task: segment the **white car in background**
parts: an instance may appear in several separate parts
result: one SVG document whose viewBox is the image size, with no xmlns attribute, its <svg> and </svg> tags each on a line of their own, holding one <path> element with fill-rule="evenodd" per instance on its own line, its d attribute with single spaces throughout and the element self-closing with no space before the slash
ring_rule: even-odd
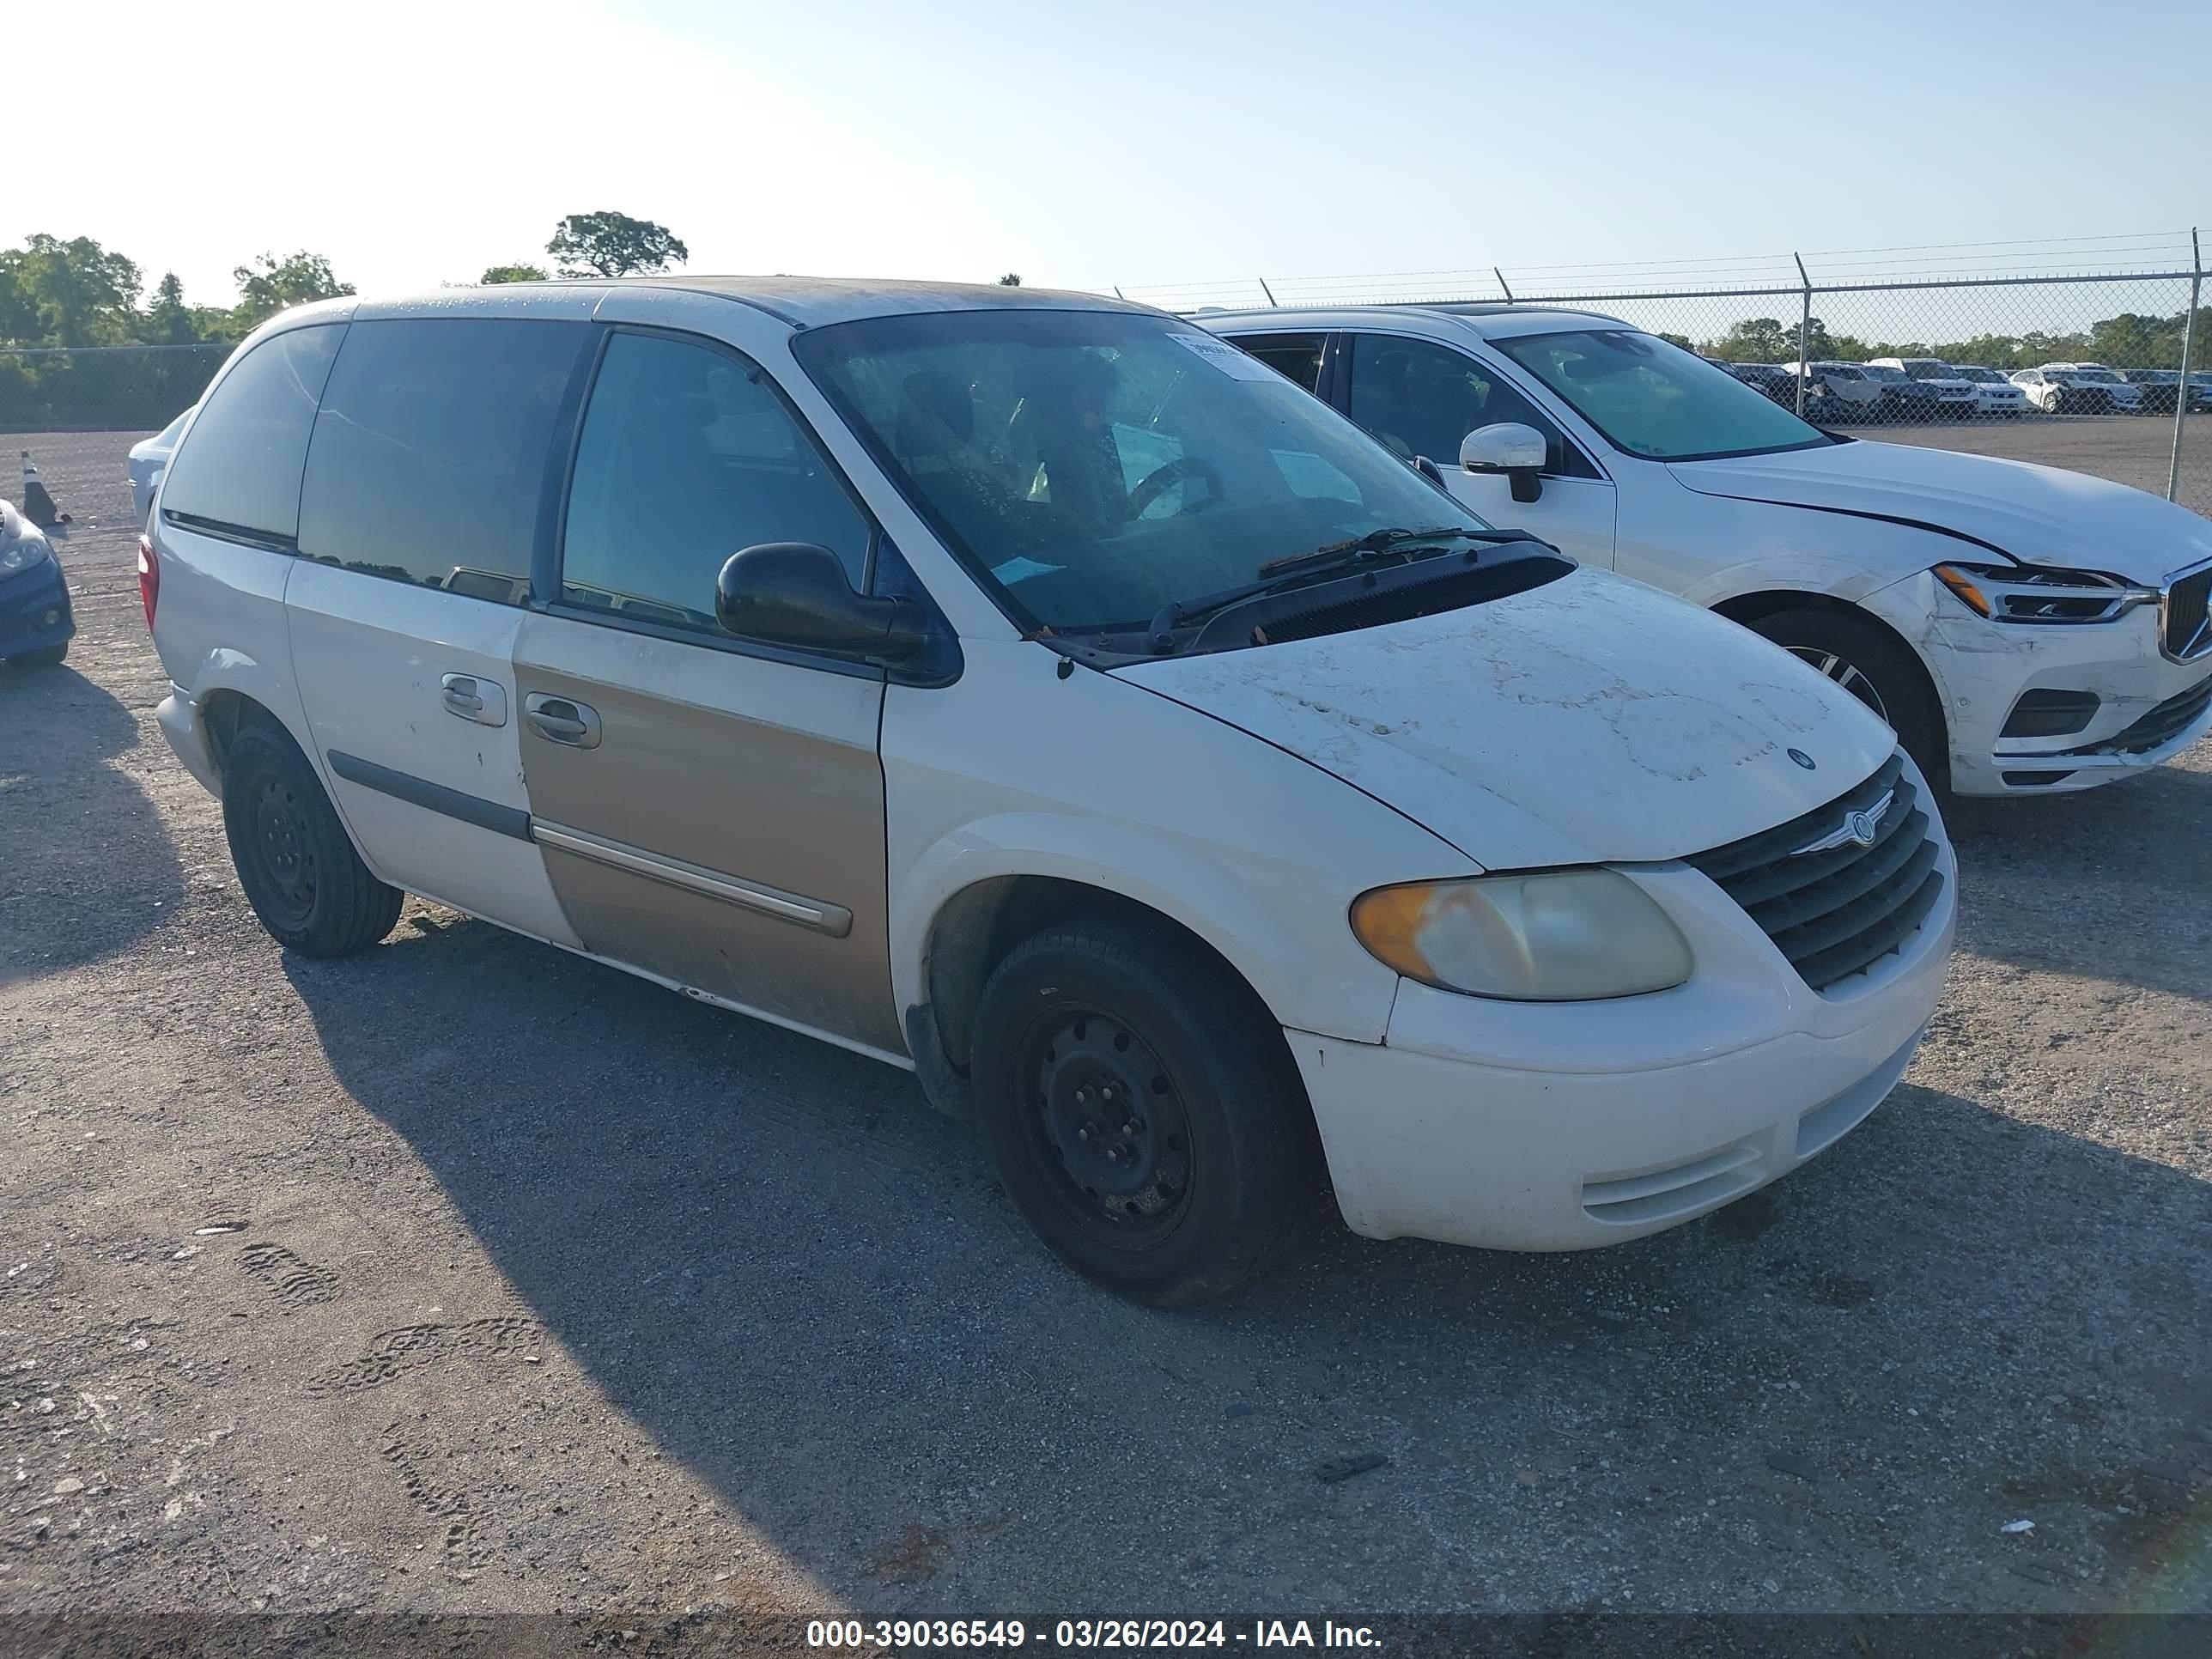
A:
<svg viewBox="0 0 2212 1659">
<path fill-rule="evenodd" d="M 1935 416 L 1964 416 L 1978 413 L 1980 404 L 1973 382 L 1958 374 L 1953 366 L 1943 361 L 1927 357 L 1887 357 L 1871 360 L 1873 367 L 1898 368 L 1924 389 L 1921 407 Z"/>
<path fill-rule="evenodd" d="M 161 432 L 134 445 L 127 454 L 128 480 L 132 489 L 135 521 L 143 530 L 149 520 L 158 482 L 193 410 L 189 408 L 173 418 Z"/>
<path fill-rule="evenodd" d="M 2073 412 L 2138 412 L 2142 399 L 2140 389 L 2127 383 L 2110 368 L 2091 362 L 2054 362 L 2039 366 L 2032 374 L 2039 373 L 2045 386 L 2058 388 L 2050 401 L 2044 404 L 2047 410 L 2069 410 Z"/>
<path fill-rule="evenodd" d="M 1832 361 L 1818 361 L 1810 365 L 1809 378 L 1824 386 L 1836 399 L 1842 413 L 1854 419 L 1872 419 L 1879 414 L 1885 399 L 1884 387 L 1879 382 L 1869 377 L 1858 365 Z M 1794 361 L 1781 366 L 1791 374 L 1806 374 L 1805 366 Z"/>
<path fill-rule="evenodd" d="M 2024 413 L 2029 405 L 2025 390 L 2013 384 L 2004 373 L 1995 368 L 1978 365 L 1954 365 L 1953 373 L 1972 386 L 1978 400 L 1978 414 L 2015 417 Z"/>
<path fill-rule="evenodd" d="M 2045 793 L 2088 787 L 2162 762 L 2212 729 L 2212 521 L 2143 491 L 2071 471 L 1930 447 L 1856 440 L 1814 428 L 1696 356 L 1611 317 L 1530 305 L 1291 308 L 1200 316 L 1199 323 L 1294 374 L 1492 523 L 1524 528 L 1588 563 L 1613 568 L 1729 617 L 1784 646 L 1882 714 L 1929 774 L 1945 772 L 1961 794 Z"/>
</svg>

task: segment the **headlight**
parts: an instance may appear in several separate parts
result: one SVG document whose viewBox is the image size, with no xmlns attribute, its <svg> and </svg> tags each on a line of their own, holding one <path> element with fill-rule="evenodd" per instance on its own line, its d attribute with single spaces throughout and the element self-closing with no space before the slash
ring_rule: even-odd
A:
<svg viewBox="0 0 2212 1659">
<path fill-rule="evenodd" d="M 2158 602 L 2159 592 L 2130 585 L 2118 577 L 2098 572 L 2021 567 L 1990 567 L 1948 562 L 1934 567 L 1933 574 L 1963 604 L 1980 616 L 1997 622 L 2034 624 L 2066 624 L 2109 622 L 2139 605 Z"/>
<path fill-rule="evenodd" d="M 1397 885 L 1370 890 L 1354 902 L 1349 916 L 1354 934 L 1371 954 L 1404 975 L 1445 990 L 1484 997 L 1543 1001 L 1617 998 L 1669 988 L 1686 981 L 1692 967 L 1690 948 L 1671 920 L 1633 881 L 1612 869 L 1584 868 L 1551 872 Z"/>
<path fill-rule="evenodd" d="M 21 536 L 0 548 L 0 577 L 11 576 L 33 567 L 49 556 L 50 550 L 44 539 L 26 536 Z"/>
</svg>

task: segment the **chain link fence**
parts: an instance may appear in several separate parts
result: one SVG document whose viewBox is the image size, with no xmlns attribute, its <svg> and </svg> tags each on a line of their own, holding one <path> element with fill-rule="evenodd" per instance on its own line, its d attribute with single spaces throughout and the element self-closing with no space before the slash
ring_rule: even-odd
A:
<svg viewBox="0 0 2212 1659">
<path fill-rule="evenodd" d="M 234 347 L 228 343 L 164 346 L 149 345 L 94 348 L 24 348 L 0 346 L 0 430 L 18 433 L 96 430 L 155 431 L 195 402 Z"/>
<path fill-rule="evenodd" d="M 1219 308 L 1476 302 L 1596 309 L 1701 353 L 1765 394 L 1820 423 L 1885 439 L 2038 462 L 2110 477 L 2212 514 L 2212 307 L 2206 305 L 2201 250 L 2194 231 L 2075 244 L 2016 243 L 1770 256 L 1670 264 L 1565 266 L 1117 287 L 1123 296 L 1191 314 Z"/>
</svg>

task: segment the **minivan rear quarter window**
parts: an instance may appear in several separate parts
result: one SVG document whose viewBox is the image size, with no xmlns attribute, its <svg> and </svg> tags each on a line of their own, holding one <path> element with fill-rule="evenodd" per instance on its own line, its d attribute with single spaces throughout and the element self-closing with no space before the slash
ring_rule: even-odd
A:
<svg viewBox="0 0 2212 1659">
<path fill-rule="evenodd" d="M 172 460 L 162 488 L 161 506 L 168 518 L 206 530 L 282 545 L 289 544 L 298 527 L 301 472 L 318 404 L 346 325 L 337 323 L 292 329 L 264 340 L 246 354 L 210 392 L 185 443 Z"/>
<path fill-rule="evenodd" d="M 310 447 L 299 510 L 299 544 L 302 555 L 353 570 L 499 602 L 523 603 L 540 533 L 554 428 L 591 331 L 583 323 L 535 319 L 455 318 L 363 321 L 354 324 L 329 379 Z"/>
</svg>

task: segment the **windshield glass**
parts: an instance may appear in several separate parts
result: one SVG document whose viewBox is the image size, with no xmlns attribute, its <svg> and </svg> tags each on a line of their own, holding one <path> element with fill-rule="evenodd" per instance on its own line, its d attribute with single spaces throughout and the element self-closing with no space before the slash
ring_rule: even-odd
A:
<svg viewBox="0 0 2212 1659">
<path fill-rule="evenodd" d="M 1998 372 L 1984 367 L 1972 366 L 1963 366 L 1955 369 L 1954 373 L 1958 378 L 1981 383 L 2002 382 L 2003 377 Z"/>
<path fill-rule="evenodd" d="M 793 343 L 796 355 L 889 477 L 975 577 L 1031 620 L 1060 632 L 1139 629 L 1164 606 L 1254 580 L 1261 565 L 1389 528 L 1485 526 L 1328 406 L 1227 342 L 1164 318 L 1138 313 L 1023 308 L 893 316 L 810 330 Z"/>
<path fill-rule="evenodd" d="M 1580 331 L 1493 339 L 1492 345 L 1533 374 L 1625 453 L 1659 460 L 1686 460 L 1821 447 L 1835 441 L 1769 398 L 1692 354 L 1649 335 L 1626 329 Z"/>
<path fill-rule="evenodd" d="M 1922 361 L 1908 364 L 1908 373 L 1913 379 L 1925 380 L 1954 379 L 1954 373 L 1948 365 L 1939 362 Z"/>
<path fill-rule="evenodd" d="M 1840 380 L 1850 380 L 1865 378 L 1856 366 L 1829 362 L 1814 365 L 1819 373 Z"/>
<path fill-rule="evenodd" d="M 1862 365 L 1862 374 L 1868 378 L 1890 382 L 1904 381 L 1909 379 L 1903 370 L 1891 366 L 1875 364 Z"/>
<path fill-rule="evenodd" d="M 2118 376 L 2108 369 L 2094 368 L 2073 371 L 2073 378 L 2081 381 L 2099 383 L 2120 383 Z"/>
</svg>

